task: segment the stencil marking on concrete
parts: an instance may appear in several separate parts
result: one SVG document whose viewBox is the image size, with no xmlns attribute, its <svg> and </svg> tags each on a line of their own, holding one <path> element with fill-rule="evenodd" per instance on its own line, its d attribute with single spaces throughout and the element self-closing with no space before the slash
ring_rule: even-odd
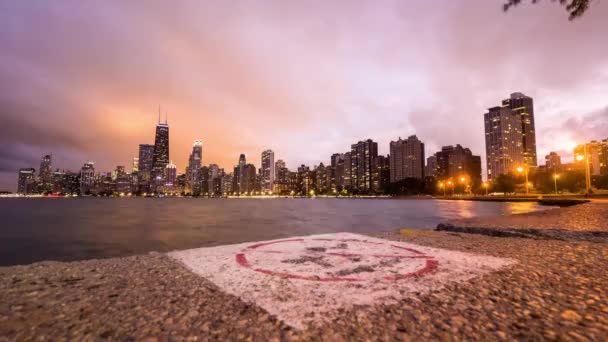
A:
<svg viewBox="0 0 608 342">
<path fill-rule="evenodd" d="M 394 303 L 403 298 L 438 289 L 450 282 L 461 282 L 509 265 L 515 261 L 505 259 L 397 242 L 348 233 L 337 233 L 251 243 L 187 250 L 168 253 L 174 258 L 180 261 L 194 272 L 212 281 L 223 290 L 238 297 L 247 302 L 256 304 L 285 322 L 297 328 L 304 328 L 309 324 L 317 324 L 335 317 L 340 309 L 349 309 L 356 305 L 378 305 Z"/>
</svg>

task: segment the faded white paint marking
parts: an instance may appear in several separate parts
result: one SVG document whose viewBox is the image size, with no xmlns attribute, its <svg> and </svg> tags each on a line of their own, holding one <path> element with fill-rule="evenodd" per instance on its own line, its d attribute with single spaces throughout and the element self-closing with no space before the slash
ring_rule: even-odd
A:
<svg viewBox="0 0 608 342">
<path fill-rule="evenodd" d="M 300 328 L 332 318 L 338 309 L 347 309 L 355 305 L 390 304 L 415 292 L 421 293 L 440 288 L 448 282 L 460 282 L 510 265 L 513 260 L 440 249 L 346 233 L 336 233 L 215 247 L 172 252 L 170 256 L 180 261 L 194 272 L 210 280 L 228 293 L 233 294 L 247 302 L 256 304 L 290 325 Z"/>
</svg>

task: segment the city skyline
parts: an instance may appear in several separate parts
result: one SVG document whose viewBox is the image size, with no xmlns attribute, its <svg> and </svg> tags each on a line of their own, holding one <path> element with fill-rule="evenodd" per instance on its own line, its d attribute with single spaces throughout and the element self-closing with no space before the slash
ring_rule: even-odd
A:
<svg viewBox="0 0 608 342">
<path fill-rule="evenodd" d="M 187 164 L 192 141 L 198 138 L 204 142 L 203 164 L 215 163 L 229 171 L 239 153 L 244 153 L 259 167 L 259 152 L 269 148 L 292 169 L 302 164 L 317 165 L 336 152 L 346 152 L 353 142 L 369 138 L 378 143 L 378 154 L 386 155 L 390 141 L 416 133 L 424 142 L 429 155 L 447 145 L 462 144 L 485 160 L 483 125 L 479 117 L 508 94 L 518 90 L 535 99 L 538 162 L 551 151 L 558 151 L 566 161 L 575 143 L 604 139 L 608 130 L 606 94 L 608 90 L 608 47 L 602 43 L 608 4 L 594 1 L 592 11 L 571 23 L 561 7 L 550 2 L 521 6 L 503 14 L 500 3 L 480 1 L 475 7 L 447 3 L 437 9 L 431 4 L 386 2 L 380 7 L 376 2 L 295 4 L 263 2 L 254 9 L 235 4 L 186 4 L 170 9 L 157 2 L 142 12 L 137 6 L 117 2 L 100 4 L 73 3 L 69 6 L 80 16 L 68 15 L 64 4 L 6 2 L 0 14 L 8 29 L 0 33 L 4 46 L 2 53 L 0 105 L 4 122 L 1 128 L 0 190 L 15 190 L 15 173 L 19 168 L 38 167 L 41 156 L 53 152 L 53 164 L 77 171 L 85 160 L 94 160 L 100 170 L 113 170 L 116 165 L 130 165 L 140 143 L 153 144 L 149 126 L 155 122 L 158 103 L 169 112 L 172 132 L 169 154 L 181 173 Z M 126 32 L 110 29 L 117 23 L 132 23 Z M 430 13 L 419 19 L 418 12 Z"/>
</svg>

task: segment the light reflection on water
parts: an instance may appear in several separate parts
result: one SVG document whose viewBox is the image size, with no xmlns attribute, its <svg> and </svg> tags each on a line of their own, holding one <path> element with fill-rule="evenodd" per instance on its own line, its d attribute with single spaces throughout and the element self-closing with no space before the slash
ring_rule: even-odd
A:
<svg viewBox="0 0 608 342">
<path fill-rule="evenodd" d="M 401 228 L 432 229 L 440 222 L 450 219 L 503 215 L 533 211 L 547 208 L 534 203 L 511 203 L 431 200 L 352 199 L 206 199 L 179 198 L 165 199 L 138 198 L 76 198 L 72 199 L 0 199 L 0 265 L 24 264 L 42 260 L 73 260 L 141 254 L 151 251 L 164 251 L 289 237 L 293 236 L 335 232 L 373 233 Z"/>
</svg>

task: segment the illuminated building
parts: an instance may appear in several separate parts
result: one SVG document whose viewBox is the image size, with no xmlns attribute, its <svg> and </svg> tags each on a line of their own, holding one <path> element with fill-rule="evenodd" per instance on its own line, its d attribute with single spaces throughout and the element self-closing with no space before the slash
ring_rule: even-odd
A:
<svg viewBox="0 0 608 342">
<path fill-rule="evenodd" d="M 52 192 L 53 188 L 52 164 L 51 155 L 45 155 L 41 160 L 39 172 L 39 187 L 38 191 L 43 192 Z"/>
<path fill-rule="evenodd" d="M 201 174 L 202 150 L 202 143 L 200 140 L 196 140 L 193 144 L 192 152 L 189 157 L 189 162 L 188 166 L 186 170 L 186 184 L 185 191 L 194 195 L 198 195 L 202 192 L 201 179 Z"/>
<path fill-rule="evenodd" d="M 445 146 L 438 152 L 433 155 L 436 165 L 434 170 L 436 178 L 441 180 L 458 179 L 465 177 L 468 179 L 481 182 L 481 157 L 473 155 L 469 148 L 463 148 L 459 143 L 455 146 Z"/>
<path fill-rule="evenodd" d="M 133 157 L 132 166 L 132 172 L 138 172 L 139 170 L 139 158 L 137 157 Z"/>
<path fill-rule="evenodd" d="M 160 119 L 156 127 L 154 149 L 152 165 L 152 177 L 156 183 L 162 183 L 162 179 L 164 178 L 164 174 L 166 167 L 169 163 L 169 127 L 165 119 L 165 123 L 160 123 Z"/>
<path fill-rule="evenodd" d="M 524 162 L 521 115 L 519 111 L 513 111 L 507 107 L 496 106 L 488 109 L 488 112 L 484 114 L 486 152 L 487 172 L 487 176 L 488 180 L 493 180 L 499 175 L 513 172 L 516 168 L 521 166 Z"/>
<path fill-rule="evenodd" d="M 262 182 L 261 187 L 263 192 L 269 192 L 273 191 L 273 187 L 275 182 L 275 173 L 274 152 L 271 150 L 267 150 L 262 152 L 261 159 L 261 178 Z"/>
<path fill-rule="evenodd" d="M 585 144 L 586 146 L 586 151 L 589 164 L 589 171 L 592 176 L 608 175 L 608 138 L 600 141 L 594 140 L 588 143 L 579 145 L 574 148 L 574 156 L 584 156 L 585 150 Z M 575 157 L 574 162 L 575 168 L 584 170 L 584 157 L 579 160 Z"/>
<path fill-rule="evenodd" d="M 80 171 L 80 195 L 90 194 L 95 184 L 95 172 L 94 163 L 89 161 L 85 163 L 82 167 Z"/>
<path fill-rule="evenodd" d="M 366 192 L 372 190 L 372 176 L 374 165 L 374 161 L 378 154 L 378 144 L 370 139 L 363 141 L 359 141 L 358 143 L 351 145 L 351 153 L 350 151 L 351 165 L 350 175 L 351 177 L 351 187 L 355 190 Z"/>
<path fill-rule="evenodd" d="M 424 144 L 414 135 L 413 135 L 404 140 L 400 138 L 396 141 L 390 141 L 390 182 L 396 182 L 408 178 L 416 178 L 421 179 L 424 177 L 425 157 Z"/>
<path fill-rule="evenodd" d="M 168 186 L 176 185 L 177 183 L 177 169 L 176 165 L 171 162 L 166 165 L 166 170 L 164 174 L 166 175 L 165 180 L 165 184 Z"/>
<path fill-rule="evenodd" d="M 537 166 L 536 138 L 535 135 L 535 124 L 533 103 L 533 99 L 519 92 L 511 93 L 510 98 L 509 98 L 502 101 L 502 106 L 510 109 L 514 113 L 520 116 L 521 124 L 521 134 L 523 159 L 523 163 L 528 166 L 531 167 Z"/>
<path fill-rule="evenodd" d="M 18 180 L 17 193 L 22 194 L 30 194 L 36 192 L 36 185 L 35 168 L 21 168 L 18 173 Z"/>
</svg>

